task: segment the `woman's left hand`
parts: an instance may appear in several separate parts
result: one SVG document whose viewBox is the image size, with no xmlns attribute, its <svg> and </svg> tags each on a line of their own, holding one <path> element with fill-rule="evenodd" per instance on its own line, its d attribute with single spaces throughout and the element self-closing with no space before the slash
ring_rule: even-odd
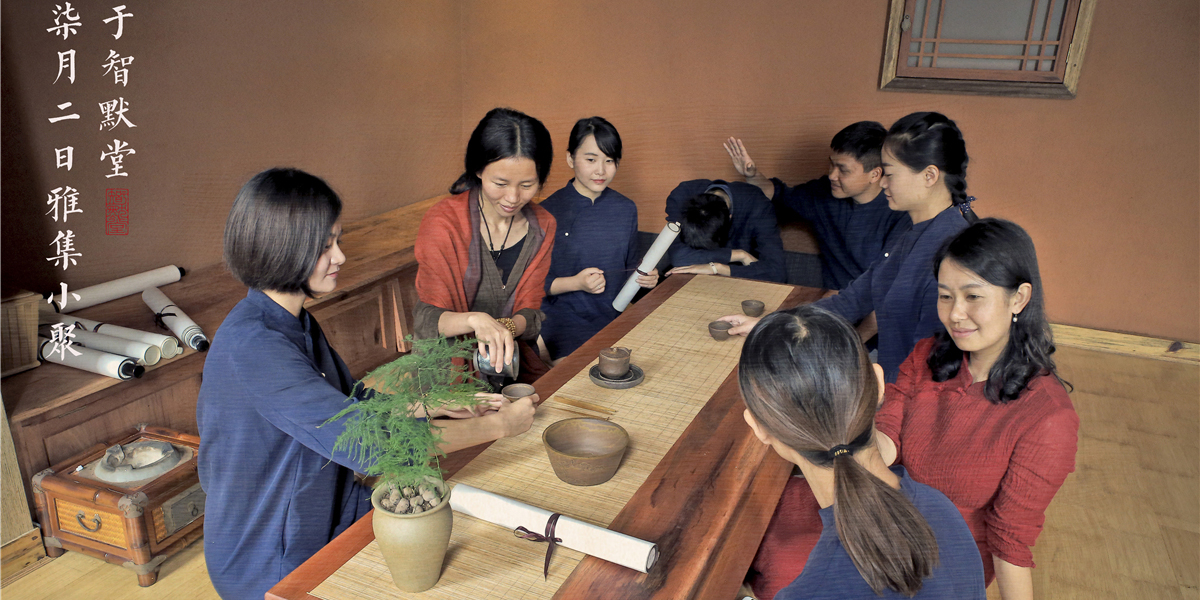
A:
<svg viewBox="0 0 1200 600">
<path fill-rule="evenodd" d="M 722 316 L 716 320 L 730 322 L 734 327 L 729 330 L 729 335 L 737 335 L 746 336 L 761 319 L 761 318 L 750 317 L 739 314 Z"/>
<path fill-rule="evenodd" d="M 489 413 L 497 411 L 501 405 L 502 395 L 498 394 L 477 393 L 476 398 L 480 401 L 475 405 L 470 407 L 466 407 L 455 409 L 451 409 L 447 407 L 440 407 L 432 412 L 429 418 L 435 418 L 442 417 L 460 419 L 483 416 Z"/>
<path fill-rule="evenodd" d="M 657 286 L 659 274 L 656 268 L 652 270 L 652 271 L 645 275 L 639 275 L 637 278 L 638 285 L 644 288 L 651 289 Z"/>
<path fill-rule="evenodd" d="M 476 336 L 481 354 L 485 354 L 496 373 L 500 373 L 505 365 L 510 363 L 516 348 L 514 337 L 506 327 L 488 314 L 480 312 L 470 313 L 468 322 Z"/>
</svg>

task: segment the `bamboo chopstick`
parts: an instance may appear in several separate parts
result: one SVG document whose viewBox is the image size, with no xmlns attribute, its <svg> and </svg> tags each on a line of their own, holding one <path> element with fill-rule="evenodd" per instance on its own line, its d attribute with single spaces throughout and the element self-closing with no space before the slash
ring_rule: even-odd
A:
<svg viewBox="0 0 1200 600">
<path fill-rule="evenodd" d="M 603 406 L 579 400 L 569 398 L 559 395 L 555 395 L 551 399 L 561 403 L 591 411 L 609 415 L 613 415 L 617 412 Z"/>
</svg>

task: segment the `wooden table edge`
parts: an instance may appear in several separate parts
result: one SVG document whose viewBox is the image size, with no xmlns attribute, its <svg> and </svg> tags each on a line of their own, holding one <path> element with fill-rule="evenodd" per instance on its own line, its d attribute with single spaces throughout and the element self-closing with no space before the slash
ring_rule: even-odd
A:
<svg viewBox="0 0 1200 600">
<path fill-rule="evenodd" d="M 543 402 L 595 358 L 600 350 L 612 346 L 696 275 L 675 275 L 667 278 L 596 335 L 535 382 L 534 386 Z M 266 600 L 320 600 L 310 592 L 331 576 L 374 539 L 371 523 L 372 510 L 289 574 L 265 594 Z M 489 446 L 491 442 L 453 453 L 442 460 L 443 469 L 447 471 L 447 479 Z M 820 297 L 820 289 L 793 286 L 792 290 L 780 307 L 791 307 L 803 302 L 806 296 Z"/>
<path fill-rule="evenodd" d="M 372 510 L 269 590 L 265 596 L 266 600 L 319 600 L 310 592 L 331 576 L 374 539 L 371 523 Z M 543 401 L 555 392 L 593 359 L 600 349 L 611 346 L 612 342 L 622 337 L 694 276 L 686 275 L 667 278 L 639 302 L 633 304 L 620 316 L 577 351 L 564 359 L 535 383 L 535 388 Z M 451 454 L 441 461 L 448 478 L 491 444 L 487 443 Z M 612 340 L 605 344 L 604 339 Z"/>
<path fill-rule="evenodd" d="M 722 443 L 715 443 L 703 430 L 728 425 L 741 432 L 738 437 L 722 438 L 737 453 L 725 456 L 726 461 L 740 462 L 749 459 L 755 461 L 752 468 L 724 473 L 712 471 L 711 486 L 723 480 L 740 485 L 740 493 L 725 498 L 726 504 L 705 504 L 709 509 L 716 508 L 718 515 L 701 528 L 709 544 L 698 545 L 668 572 L 652 570 L 645 574 L 590 556 L 585 556 L 554 595 L 554 599 L 593 597 L 602 590 L 619 593 L 621 598 L 640 599 L 665 597 L 673 600 L 687 598 L 733 598 L 753 559 L 754 553 L 732 554 L 722 551 L 731 543 L 757 546 L 765 532 L 791 471 L 791 465 L 756 440 L 742 421 L 736 366 L 608 527 L 614 531 L 649 540 L 662 540 L 665 532 L 654 532 L 661 524 L 672 524 L 671 518 L 659 519 L 645 516 L 656 512 L 658 487 L 672 488 L 674 482 L 669 467 L 696 442 L 705 453 L 720 454 Z M 795 286 L 780 307 L 790 307 L 819 298 L 822 290 Z M 752 497 L 770 499 L 756 503 L 752 510 L 732 510 L 722 513 L 731 501 L 739 509 Z M 660 547 L 660 566 L 671 553 Z M 690 585 L 679 587 L 680 576 Z M 695 538 L 694 531 L 683 537 Z M 686 509 L 674 516 L 686 515 Z"/>
</svg>

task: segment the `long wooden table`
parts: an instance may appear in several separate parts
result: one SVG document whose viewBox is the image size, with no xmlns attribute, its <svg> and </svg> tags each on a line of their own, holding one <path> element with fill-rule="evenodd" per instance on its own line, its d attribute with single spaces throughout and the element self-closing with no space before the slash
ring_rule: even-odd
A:
<svg viewBox="0 0 1200 600">
<path fill-rule="evenodd" d="M 754 437 L 744 422 L 735 369 L 724 381 L 608 528 L 659 544 L 660 558 L 649 573 L 642 573 L 587 556 L 569 576 L 554 598 L 732 598 L 749 566 L 792 467 Z M 599 351 L 613 345 L 690 280 L 692 275 L 676 275 L 664 281 L 642 300 L 630 306 L 620 317 L 536 382 L 535 389 L 545 400 L 595 359 Z M 374 539 L 369 513 L 265 594 L 268 600 L 317 600 L 311 592 Z M 487 448 L 486 444 L 454 453 L 441 462 L 449 478 Z M 792 306 L 820 299 L 822 289 L 794 287 L 782 306 Z"/>
</svg>

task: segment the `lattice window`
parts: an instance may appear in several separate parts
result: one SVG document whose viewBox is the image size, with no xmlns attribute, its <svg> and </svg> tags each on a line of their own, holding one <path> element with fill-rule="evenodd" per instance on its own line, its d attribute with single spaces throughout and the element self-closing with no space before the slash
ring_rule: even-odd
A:
<svg viewBox="0 0 1200 600">
<path fill-rule="evenodd" d="M 1073 98 L 1096 0 L 893 0 L 880 88 L 927 91 Z"/>
</svg>

